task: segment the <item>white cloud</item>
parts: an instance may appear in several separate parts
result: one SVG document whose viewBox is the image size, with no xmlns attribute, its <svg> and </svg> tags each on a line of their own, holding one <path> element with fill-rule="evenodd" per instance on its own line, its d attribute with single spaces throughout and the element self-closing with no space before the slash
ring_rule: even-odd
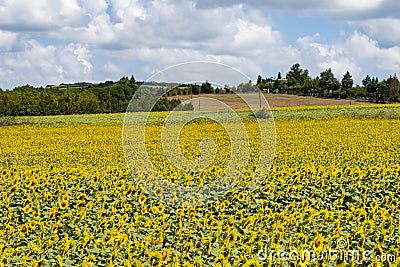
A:
<svg viewBox="0 0 400 267">
<path fill-rule="evenodd" d="M 395 46 L 387 48 L 382 48 L 378 46 L 378 42 L 370 38 L 364 34 L 359 33 L 355 32 L 345 45 L 350 53 L 355 55 L 359 61 L 369 61 L 370 63 L 374 62 L 380 69 L 390 71 L 397 72 L 400 68 L 400 46 Z"/>
<path fill-rule="evenodd" d="M 117 66 L 111 62 L 107 62 L 103 65 L 102 69 L 107 73 L 114 73 L 118 74 L 121 73 L 121 69 Z"/>
<path fill-rule="evenodd" d="M 397 0 L 333 0 L 329 1 L 311 0 L 297 1 L 299 0 L 285 0 L 287 1 L 275 0 L 266 1 L 262 0 L 250 0 L 246 1 L 240 0 L 224 0 L 220 1 L 206 0 L 197 0 L 196 2 L 198 7 L 203 8 L 207 8 L 219 6 L 231 6 L 239 4 L 244 4 L 255 7 L 264 8 L 273 8 L 277 10 L 282 10 L 286 11 L 289 10 L 308 13 L 317 12 L 322 12 L 328 15 L 341 16 L 345 15 L 348 16 L 364 12 L 378 9 L 388 2 L 393 2 Z"/>
<path fill-rule="evenodd" d="M 394 46 L 400 44 L 400 35 L 397 33 L 400 27 L 400 19 L 396 18 L 391 18 L 383 18 L 371 19 L 356 21 L 349 23 L 353 26 L 358 28 L 366 34 L 374 39 L 379 40 L 380 44 L 386 46 Z"/>
<path fill-rule="evenodd" d="M 328 68 L 331 68 L 337 78 L 339 78 L 348 70 L 355 76 L 360 75 L 360 68 L 355 64 L 353 59 L 348 55 L 346 50 L 342 44 L 324 44 L 318 42 L 319 34 L 312 36 L 308 36 L 300 38 L 297 41 L 302 56 L 303 62 L 302 62 L 306 67 L 310 68 L 311 73 L 316 76 L 317 75 L 324 70 Z"/>
<path fill-rule="evenodd" d="M 310 69 L 311 73 L 317 75 L 325 68 L 331 67 L 339 77 L 348 69 L 356 77 L 360 77 L 367 71 L 395 71 L 399 64 L 400 53 L 397 44 L 400 39 L 394 32 L 400 25 L 400 19 L 392 18 L 381 10 L 400 6 L 395 0 L 344 0 L 324 1 L 308 0 L 268 1 L 254 0 L 244 3 L 240 1 L 212 1 L 156 0 L 152 1 L 138 0 L 40 0 L 29 2 L 20 0 L 8 1 L 0 0 L 0 82 L 8 87 L 27 82 L 41 85 L 45 83 L 84 80 L 130 74 L 133 69 L 144 78 L 155 70 L 187 61 L 206 60 L 228 64 L 241 70 L 251 77 L 258 75 L 275 75 L 279 71 L 285 73 L 293 63 L 297 62 Z M 340 41 L 328 43 L 319 35 L 300 37 L 296 43 L 288 43 L 284 32 L 278 31 L 274 21 L 263 13 L 270 9 L 324 15 L 336 20 L 347 21 L 358 30 L 346 39 L 346 33 L 340 36 Z"/>
<path fill-rule="evenodd" d="M 312 73 L 317 75 L 322 71 L 331 67 L 337 78 L 341 79 L 342 75 L 349 69 L 355 81 L 360 82 L 363 77 L 367 74 L 372 75 L 377 75 L 381 74 L 388 75 L 398 71 L 400 68 L 400 47 L 397 46 L 388 48 L 382 48 L 378 46 L 378 42 L 363 34 L 356 31 L 345 41 L 332 44 L 325 44 L 318 42 L 319 35 L 302 37 L 298 39 L 299 48 L 302 56 L 307 66 L 311 66 Z"/>
<path fill-rule="evenodd" d="M 1 39 L 0 46 L 0 53 L 2 52 L 11 50 L 15 44 L 16 43 L 18 34 L 13 32 L 4 31 L 0 30 L 0 41 Z"/>
<path fill-rule="evenodd" d="M 76 60 L 83 66 L 84 70 L 85 73 L 89 73 L 92 71 L 93 67 L 91 63 L 89 61 L 91 57 L 90 52 L 87 48 L 87 46 L 83 46 L 82 44 L 73 44 L 68 46 L 67 50 L 71 49 L 71 50 L 76 57 Z"/>
<path fill-rule="evenodd" d="M 11 30 L 33 30 L 42 31 L 65 26 L 76 26 L 84 24 L 88 19 L 76 0 L 54 0 L 50 1 L 46 0 L 39 0 L 31 1 L 19 0 L 5 1 L 1 1 L 0 14 L 0 27 L 1 27 Z"/>
<path fill-rule="evenodd" d="M 41 46 L 37 41 L 29 40 L 25 42 L 23 51 L 2 53 L 0 55 L 0 72 L 4 74 L 1 78 L 1 82 L 0 87 L 7 88 L 9 84 L 18 85 L 30 83 L 31 84 L 41 82 L 46 78 L 50 81 L 54 81 L 60 74 L 56 72 L 59 68 L 55 61 L 56 48 L 53 46 Z"/>
<path fill-rule="evenodd" d="M 380 7 L 384 0 L 338 0 L 334 1 L 330 1 L 331 4 L 333 8 L 333 12 L 341 13 L 356 13 L 363 12 L 371 10 L 374 10 Z"/>
<path fill-rule="evenodd" d="M 28 84 L 39 86 L 53 83 L 72 82 L 86 80 L 92 81 L 92 70 L 93 66 L 90 62 L 90 52 L 87 47 L 81 44 L 70 44 L 64 47 L 57 47 L 53 45 L 44 46 L 34 40 L 24 40 L 22 51 L 16 51 L 0 53 L 0 87 L 10 89 L 17 85 Z"/>
<path fill-rule="evenodd" d="M 90 17 L 92 17 L 98 14 L 101 14 L 106 11 L 108 7 L 108 3 L 104 0 L 80 0 L 78 1 L 80 8 L 81 6 L 85 13 L 90 15 Z"/>
</svg>

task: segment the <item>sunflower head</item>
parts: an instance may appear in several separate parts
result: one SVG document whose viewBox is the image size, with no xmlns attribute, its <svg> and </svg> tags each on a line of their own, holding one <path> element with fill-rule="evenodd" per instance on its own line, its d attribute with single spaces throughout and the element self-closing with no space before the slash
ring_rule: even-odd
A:
<svg viewBox="0 0 400 267">
<path fill-rule="evenodd" d="M 31 220 L 29 224 L 29 225 L 31 228 L 35 228 L 37 224 L 38 223 L 34 220 Z"/>
<path fill-rule="evenodd" d="M 161 204 L 157 206 L 158 213 L 162 214 L 163 213 L 165 208 L 163 204 Z"/>
<path fill-rule="evenodd" d="M 67 209 L 69 204 L 68 201 L 62 200 L 59 205 L 60 209 L 63 210 Z"/>
<path fill-rule="evenodd" d="M 10 188 L 10 194 L 14 194 L 18 189 L 18 185 L 14 185 L 14 186 Z"/>
<path fill-rule="evenodd" d="M 345 252 L 341 251 L 340 251 L 338 255 L 337 254 L 336 265 L 338 267 L 344 267 L 346 263 L 345 256 Z"/>
<path fill-rule="evenodd" d="M 162 197 L 163 191 L 163 189 L 161 188 L 159 188 L 155 190 L 155 192 L 156 196 L 161 197 Z"/>
<path fill-rule="evenodd" d="M 78 198 L 79 201 L 85 201 L 87 197 L 88 196 L 84 193 L 83 193 L 79 195 Z"/>
<path fill-rule="evenodd" d="M 162 262 L 163 264 L 167 264 L 171 259 L 172 252 L 171 250 L 167 248 L 163 248 L 161 252 L 162 256 Z"/>
<path fill-rule="evenodd" d="M 32 206 L 33 205 L 29 204 L 23 208 L 24 213 L 26 213 L 26 214 L 30 212 L 32 210 Z"/>
<path fill-rule="evenodd" d="M 58 240 L 58 236 L 56 235 L 54 235 L 50 237 L 50 241 L 52 242 L 56 242 Z"/>
<path fill-rule="evenodd" d="M 319 235 L 320 236 L 318 236 L 315 238 L 313 246 L 316 251 L 319 251 L 323 246 L 324 241 L 324 237 Z"/>
<path fill-rule="evenodd" d="M 162 266 L 162 261 L 163 257 L 161 253 L 162 252 L 157 251 L 153 251 L 149 253 L 148 262 L 150 265 L 151 266 Z"/>
<path fill-rule="evenodd" d="M 261 266 L 260 262 L 254 259 L 250 259 L 246 261 L 243 265 L 243 267 L 261 267 Z"/>
<path fill-rule="evenodd" d="M 28 227 L 27 224 L 23 224 L 18 227 L 21 234 L 25 235 L 28 231 Z"/>
<path fill-rule="evenodd" d="M 69 201 L 69 196 L 67 193 L 63 195 L 62 200 L 65 201 Z"/>
<path fill-rule="evenodd" d="M 194 266 L 197 267 L 201 267 L 202 265 L 202 258 L 196 258 L 193 263 Z"/>
<path fill-rule="evenodd" d="M 143 205 L 145 202 L 147 198 L 146 197 L 144 194 L 141 194 L 139 197 L 139 203 Z"/>
</svg>

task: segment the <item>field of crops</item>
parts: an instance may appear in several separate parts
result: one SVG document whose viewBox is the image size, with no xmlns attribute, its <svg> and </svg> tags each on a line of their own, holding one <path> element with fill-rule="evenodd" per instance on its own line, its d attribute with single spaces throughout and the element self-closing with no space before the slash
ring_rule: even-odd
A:
<svg viewBox="0 0 400 267">
<path fill-rule="evenodd" d="M 400 266 L 399 194 L 400 188 L 400 106 L 379 108 L 370 106 L 366 108 L 288 108 L 275 110 L 276 142 L 275 158 L 269 173 L 252 193 L 234 188 L 217 201 L 198 207 L 181 208 L 167 205 L 142 191 L 130 174 L 124 155 L 121 132 L 123 115 L 95 115 L 30 118 L 31 124 L 0 127 L 0 266 Z M 206 135 L 215 137 L 220 143 L 219 166 L 224 166 L 224 146 L 229 147 L 229 141 L 222 137 L 224 130 L 210 122 L 190 124 L 185 130 L 196 138 L 184 141 L 183 153 L 190 158 L 198 147 L 191 143 Z M 209 182 L 216 174 L 209 170 L 198 182 L 194 176 L 184 178 L 193 183 Z M 150 153 L 155 165 L 163 163 L 154 144 Z M 159 115 L 155 114 L 149 132 L 157 133 L 163 125 L 156 123 Z M 350 250 L 366 256 L 358 259 L 340 257 Z M 305 251 L 315 251 L 319 258 L 293 256 Z M 148 140 L 149 144 L 157 143 L 157 135 L 153 133 Z M 250 130 L 252 121 L 243 119 Z M 253 136 L 254 146 L 257 147 L 257 137 Z M 240 116 L 244 119 L 248 114 L 243 111 Z"/>
</svg>

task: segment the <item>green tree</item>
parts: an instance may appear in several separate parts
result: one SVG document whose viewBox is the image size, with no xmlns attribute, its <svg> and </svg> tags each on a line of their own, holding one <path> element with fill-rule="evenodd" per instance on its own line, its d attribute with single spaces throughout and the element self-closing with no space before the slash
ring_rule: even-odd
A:
<svg viewBox="0 0 400 267">
<path fill-rule="evenodd" d="M 328 95 L 333 93 L 334 91 L 339 90 L 341 85 L 340 83 L 335 77 L 331 69 L 329 68 L 328 68 L 320 74 L 319 86 L 324 93 L 324 95 Z"/>
<path fill-rule="evenodd" d="M 399 81 L 396 75 L 396 74 L 392 77 L 391 75 L 388 82 L 389 84 L 388 92 L 388 96 L 387 97 L 389 102 L 394 102 L 398 101 L 399 96 L 399 92 L 400 86 Z"/>
<path fill-rule="evenodd" d="M 390 85 L 389 84 L 389 79 L 387 79 L 380 82 L 379 83 L 377 87 L 377 89 L 374 100 L 378 102 L 384 102 L 388 101 L 389 89 Z"/>
<path fill-rule="evenodd" d="M 344 75 L 341 81 L 341 88 L 347 92 L 353 87 L 354 82 L 352 78 L 352 76 L 348 70 Z"/>
<path fill-rule="evenodd" d="M 214 89 L 211 84 L 207 81 L 203 83 L 202 82 L 201 89 L 201 93 L 206 94 L 210 94 L 214 93 Z"/>
<path fill-rule="evenodd" d="M 252 84 L 252 81 L 250 81 L 246 83 L 242 83 L 238 85 L 236 89 L 238 93 L 239 92 L 257 92 L 258 87 L 257 86 Z"/>
<path fill-rule="evenodd" d="M 189 85 L 191 93 L 195 95 L 196 95 L 200 94 L 201 90 L 201 89 L 200 85 L 196 84 L 191 84 Z"/>
<path fill-rule="evenodd" d="M 367 95 L 367 97 L 376 101 L 377 99 L 377 91 L 379 86 L 379 82 L 378 78 L 372 78 L 372 80 L 368 74 L 362 81 L 362 83 L 366 91 Z"/>
<path fill-rule="evenodd" d="M 306 80 L 310 78 L 309 75 L 309 73 L 307 69 L 304 70 L 300 68 L 300 64 L 297 63 L 293 65 L 290 70 L 286 75 L 287 81 L 287 85 L 290 86 L 303 86 Z"/>
<path fill-rule="evenodd" d="M 309 78 L 305 80 L 301 90 L 302 90 L 302 94 L 305 95 L 319 96 L 320 95 L 319 84 L 319 77 L 317 77 L 314 79 L 313 79 L 309 77 Z"/>
<path fill-rule="evenodd" d="M 262 75 L 258 75 L 257 79 L 257 83 L 256 83 L 258 87 L 262 87 L 261 86 L 263 82 L 263 80 L 261 76 Z"/>
<path fill-rule="evenodd" d="M 351 99 L 351 89 L 353 86 L 354 80 L 353 82 L 352 76 L 349 71 L 346 71 L 346 72 L 343 77 L 341 81 L 341 89 L 344 90 L 340 93 L 344 94 Z M 351 101 L 350 99 L 350 103 L 351 105 Z"/>
<path fill-rule="evenodd" d="M 369 75 L 368 75 L 362 80 L 362 84 L 365 88 L 366 87 L 371 83 L 371 79 Z"/>
</svg>

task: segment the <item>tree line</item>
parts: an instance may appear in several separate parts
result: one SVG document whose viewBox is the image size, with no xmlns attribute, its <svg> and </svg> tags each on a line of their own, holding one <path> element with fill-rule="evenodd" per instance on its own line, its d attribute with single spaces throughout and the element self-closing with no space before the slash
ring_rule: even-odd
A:
<svg viewBox="0 0 400 267">
<path fill-rule="evenodd" d="M 277 78 L 262 78 L 260 74 L 257 79 L 257 85 L 261 90 L 274 93 L 281 93 L 340 99 L 348 98 L 361 99 L 378 103 L 391 103 L 400 101 L 399 92 L 400 84 L 396 74 L 381 81 L 376 77 L 370 77 L 368 74 L 362 81 L 362 86 L 358 85 L 354 86 L 354 82 L 352 76 L 349 71 L 345 73 L 340 81 L 335 76 L 330 68 L 320 73 L 320 75 L 314 78 L 310 77 L 308 70 L 300 68 L 300 64 L 296 63 L 290 69 L 287 73 L 284 79 L 279 72 Z"/>
<path fill-rule="evenodd" d="M 166 97 L 171 96 L 190 94 L 196 95 L 200 94 L 229 93 L 233 91 L 240 92 L 245 92 L 251 89 L 258 88 L 264 92 L 271 93 L 282 93 L 309 96 L 342 99 L 346 98 L 359 99 L 380 103 L 400 102 L 399 92 L 400 84 L 396 74 L 380 81 L 375 77 L 366 76 L 362 81 L 362 85 L 354 85 L 353 77 L 348 70 L 339 82 L 330 68 L 322 72 L 317 77 L 313 78 L 309 75 L 309 70 L 300 68 L 300 64 L 295 63 L 286 74 L 285 79 L 280 72 L 276 78 L 271 77 L 263 78 L 259 74 L 255 85 L 251 81 L 239 85 L 234 88 L 226 85 L 222 88 L 212 86 L 207 80 L 201 84 L 148 83 L 147 86 L 154 86 L 154 91 L 158 88 L 168 86 L 170 89 L 165 96 L 160 99 L 151 110 L 156 111 L 167 111 L 179 107 L 186 110 L 192 110 L 193 106 L 189 104 L 182 107 L 180 99 Z M 0 89 L 0 116 L 28 116 L 109 113 L 118 113 L 125 112 L 134 94 L 143 83 L 137 81 L 132 77 L 123 77 L 116 82 L 108 81 L 98 84 L 84 83 L 52 85 L 36 88 L 29 85 L 17 87 L 10 91 L 4 91 Z"/>
<path fill-rule="evenodd" d="M 70 85 L 62 84 L 58 86 L 51 86 L 35 88 L 35 87 L 28 85 L 17 87 L 10 91 L 4 91 L 0 90 L 0 116 L 30 116 L 53 115 L 85 114 L 108 113 L 116 113 L 125 112 L 128 106 L 130 101 L 137 90 L 142 84 L 142 82 L 137 82 L 132 75 L 131 78 L 123 77 L 117 82 L 110 81 L 98 84 L 80 83 Z M 153 111 L 163 111 L 172 110 L 181 104 L 180 99 L 173 99 L 161 98 L 153 108 Z M 190 109 L 193 107 L 187 106 L 183 108 Z"/>
</svg>

